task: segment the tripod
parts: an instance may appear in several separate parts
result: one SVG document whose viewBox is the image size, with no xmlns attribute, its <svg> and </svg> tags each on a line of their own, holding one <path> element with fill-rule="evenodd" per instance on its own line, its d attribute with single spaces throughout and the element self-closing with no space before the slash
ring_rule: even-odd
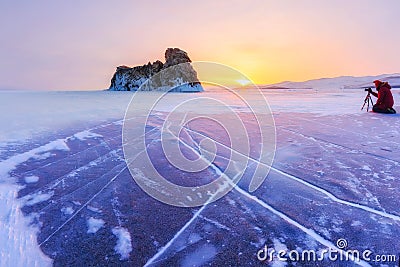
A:
<svg viewBox="0 0 400 267">
<path fill-rule="evenodd" d="M 372 107 L 374 105 L 373 102 L 370 92 L 368 92 L 367 96 L 365 98 L 363 106 L 362 107 L 361 109 L 362 111 L 365 105 L 366 103 L 367 105 L 367 112 L 369 111 L 370 103 Z"/>
</svg>

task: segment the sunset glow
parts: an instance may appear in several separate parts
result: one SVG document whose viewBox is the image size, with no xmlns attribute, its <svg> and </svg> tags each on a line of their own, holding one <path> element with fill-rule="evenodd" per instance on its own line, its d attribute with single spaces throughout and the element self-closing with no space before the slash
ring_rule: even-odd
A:
<svg viewBox="0 0 400 267">
<path fill-rule="evenodd" d="M 39 3 L 29 1 L 0 3 L 1 33 L 4 37 L 1 46 L 0 89 L 41 89 L 82 90 L 107 88 L 116 66 L 123 65 L 134 66 L 157 60 L 164 60 L 164 52 L 167 47 L 178 47 L 186 51 L 193 61 L 210 61 L 228 65 L 242 72 L 254 82 L 260 84 L 274 83 L 286 80 L 299 81 L 316 78 L 349 75 L 357 76 L 399 72 L 400 52 L 400 37 L 397 33 L 399 24 L 397 15 L 400 5 L 398 0 L 375 1 L 371 0 L 299 1 L 253 1 L 249 2 L 235 1 L 170 1 L 166 3 L 158 1 L 121 1 L 117 3 L 106 1 L 63 2 L 43 1 Z"/>
</svg>

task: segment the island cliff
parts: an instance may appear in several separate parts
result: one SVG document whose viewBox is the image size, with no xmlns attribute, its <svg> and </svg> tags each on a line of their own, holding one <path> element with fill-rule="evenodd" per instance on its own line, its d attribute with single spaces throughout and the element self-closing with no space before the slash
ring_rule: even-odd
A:
<svg viewBox="0 0 400 267">
<path fill-rule="evenodd" d="M 168 48 L 165 53 L 165 64 L 158 60 L 152 63 L 134 67 L 122 66 L 117 67 L 116 71 L 112 77 L 111 84 L 108 90 L 113 91 L 162 91 L 185 92 L 199 92 L 204 91 L 198 79 L 197 74 L 191 64 L 191 61 L 186 52 L 178 48 Z"/>
</svg>

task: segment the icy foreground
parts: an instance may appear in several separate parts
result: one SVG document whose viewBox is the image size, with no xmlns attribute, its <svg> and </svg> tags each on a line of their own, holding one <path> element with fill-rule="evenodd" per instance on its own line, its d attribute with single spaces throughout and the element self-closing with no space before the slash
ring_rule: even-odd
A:
<svg viewBox="0 0 400 267">
<path fill-rule="evenodd" d="M 122 120 L 130 97 L 130 93 L 96 92 L 64 92 L 53 93 L 1 92 L 0 197 L 1 210 L 0 215 L 1 266 L 89 265 L 174 266 L 201 266 L 210 264 L 214 266 L 265 266 L 269 263 L 257 260 L 257 252 L 266 245 L 271 249 L 292 251 L 338 249 L 337 239 L 346 239 L 349 249 L 362 251 L 371 250 L 373 255 L 399 255 L 400 219 L 398 189 L 400 185 L 400 116 L 368 113 L 360 110 L 365 95 L 363 91 L 345 91 L 329 92 L 272 90 L 264 92 L 274 114 L 277 134 L 277 149 L 274 164 L 267 178 L 260 188 L 251 194 L 247 190 L 248 181 L 257 162 L 250 157 L 246 171 L 238 187 L 216 202 L 197 208 L 177 208 L 156 201 L 141 190 L 133 180 L 125 162 L 122 149 Z M 190 124 L 179 137 L 182 145 L 197 150 L 202 138 L 214 140 L 219 152 L 213 163 L 201 176 L 177 172 L 169 167 L 161 152 L 160 129 L 168 113 L 177 103 L 198 96 L 183 94 L 169 94 L 167 99 L 150 116 L 146 130 L 147 152 L 154 160 L 155 165 L 175 183 L 184 185 L 205 184 L 214 178 L 216 168 L 224 170 L 231 151 L 226 136 L 215 130 L 215 125 L 204 120 Z M 301 262 L 296 265 L 347 266 L 377 266 L 377 262 L 330 261 L 326 258 L 317 263 Z M 231 105 L 252 133 L 253 122 L 250 110 L 233 101 Z M 192 108 L 224 119 L 224 113 L 217 107 L 205 106 Z M 230 93 L 213 91 L 200 94 L 214 98 L 233 98 Z M 271 262 L 277 266 L 292 265 L 275 259 Z M 258 152 L 255 138 L 250 145 L 254 154 Z M 393 91 L 396 102 L 400 101 L 398 91 Z M 385 262 L 389 266 L 398 266 L 396 262 Z"/>
</svg>

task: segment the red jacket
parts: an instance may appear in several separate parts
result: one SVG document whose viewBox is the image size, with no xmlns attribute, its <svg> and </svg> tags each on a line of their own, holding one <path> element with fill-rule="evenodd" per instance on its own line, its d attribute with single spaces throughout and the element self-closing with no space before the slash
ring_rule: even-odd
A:
<svg viewBox="0 0 400 267">
<path fill-rule="evenodd" d="M 393 96 L 390 89 L 391 89 L 391 86 L 386 82 L 380 85 L 378 89 L 378 94 L 374 93 L 372 94 L 378 97 L 377 101 L 375 105 L 377 107 L 381 109 L 393 108 L 394 102 Z"/>
</svg>

